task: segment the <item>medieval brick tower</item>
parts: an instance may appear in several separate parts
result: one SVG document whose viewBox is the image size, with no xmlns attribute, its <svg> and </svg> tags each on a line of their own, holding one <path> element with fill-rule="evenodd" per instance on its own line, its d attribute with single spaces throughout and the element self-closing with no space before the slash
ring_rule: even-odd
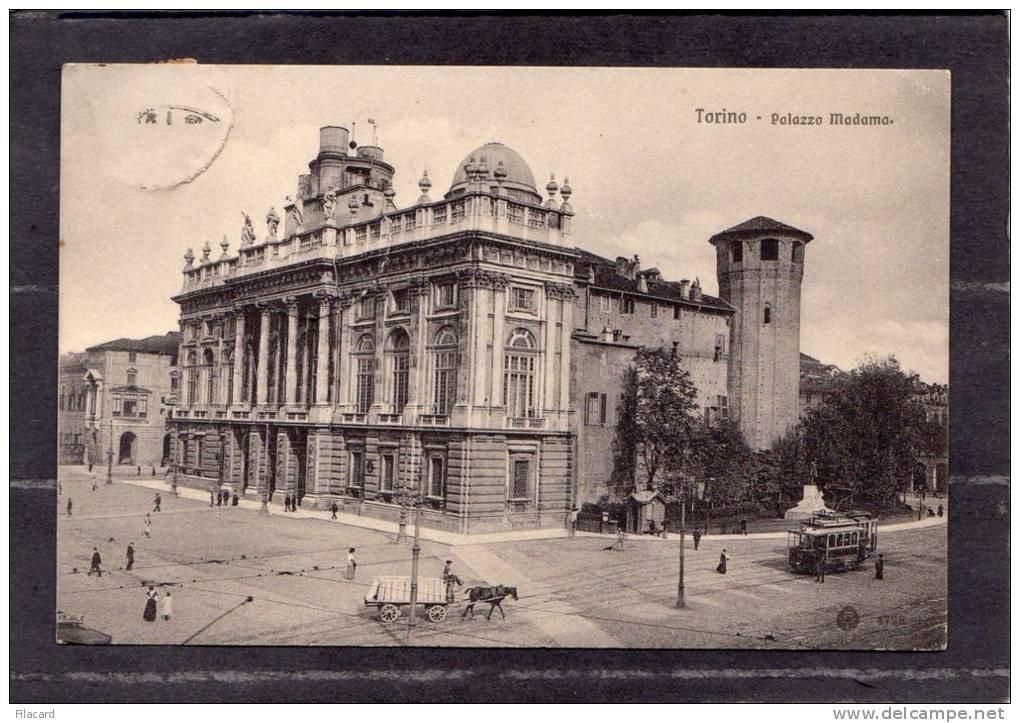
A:
<svg viewBox="0 0 1020 723">
<path fill-rule="evenodd" d="M 765 449 L 797 423 L 798 414 L 800 302 L 805 246 L 813 238 L 810 234 L 766 217 L 756 217 L 711 237 L 710 241 L 716 248 L 719 295 L 736 309 L 730 328 L 731 353 L 727 382 L 731 413 L 748 443 L 755 449 Z"/>
</svg>

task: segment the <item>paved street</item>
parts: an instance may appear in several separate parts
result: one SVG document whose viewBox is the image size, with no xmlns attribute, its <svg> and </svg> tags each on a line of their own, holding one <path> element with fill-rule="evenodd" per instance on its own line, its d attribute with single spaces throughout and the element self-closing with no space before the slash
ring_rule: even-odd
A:
<svg viewBox="0 0 1020 723">
<path fill-rule="evenodd" d="M 112 635 L 115 643 L 343 645 L 662 647 L 727 648 L 744 647 L 866 649 L 940 648 L 946 640 L 946 526 L 881 531 L 879 544 L 887 559 L 885 581 L 874 580 L 873 569 L 828 576 L 824 585 L 785 569 L 785 538 L 704 539 L 697 553 L 687 541 L 687 609 L 675 609 L 678 540 L 628 540 L 623 551 L 605 551 L 611 540 L 595 537 L 517 541 L 452 546 L 425 540 L 420 564 L 423 576 L 438 577 L 446 558 L 467 584 L 500 583 L 518 587 L 520 600 L 505 600 L 506 621 L 498 611 L 486 622 L 487 605 L 478 606 L 474 619 L 462 619 L 460 597 L 443 623 L 421 622 L 410 636 L 405 621 L 386 626 L 361 602 L 374 576 L 410 574 L 410 544 L 394 545 L 393 534 L 331 522 L 328 514 L 287 516 L 277 506 L 269 516 L 243 507 L 209 507 L 207 503 L 163 493 L 163 511 L 153 514 L 151 538 L 144 537 L 144 512 L 151 510 L 154 490 L 122 482 L 92 490 L 87 477 L 69 468 L 61 470 L 58 535 L 58 610 L 85 617 L 85 625 Z M 141 619 L 149 584 L 174 596 L 174 618 L 150 623 Z M 347 547 L 357 547 L 357 579 L 343 579 Z M 103 557 L 103 577 L 86 576 L 93 544 Z M 728 575 L 718 575 L 714 569 L 723 546 L 731 556 Z M 134 569 L 125 572 L 125 548 L 132 541 L 136 552 Z M 67 497 L 73 498 L 73 517 L 66 517 Z"/>
</svg>

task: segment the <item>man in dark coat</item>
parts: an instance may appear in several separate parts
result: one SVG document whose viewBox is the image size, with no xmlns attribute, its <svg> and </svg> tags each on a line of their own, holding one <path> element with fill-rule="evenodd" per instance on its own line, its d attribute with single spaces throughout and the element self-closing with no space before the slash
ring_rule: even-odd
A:
<svg viewBox="0 0 1020 723">
<path fill-rule="evenodd" d="M 68 517 L 72 516 L 72 502 L 71 498 L 68 498 L 67 504 L 66 513 Z"/>
<path fill-rule="evenodd" d="M 337 515 L 338 509 L 336 502 L 333 502 L 330 507 L 331 515 L 331 519 L 338 519 Z"/>
<path fill-rule="evenodd" d="M 747 520 L 745 519 L 741 519 L 740 524 L 741 535 L 746 535 L 748 534 L 747 527 Z"/>
<path fill-rule="evenodd" d="M 285 511 L 290 511 L 291 509 L 291 498 L 289 494 L 288 494 L 286 495 L 285 496 Z"/>
<path fill-rule="evenodd" d="M 154 512 L 161 512 L 161 496 L 157 493 L 154 498 Z"/>
<path fill-rule="evenodd" d="M 884 558 L 883 554 L 879 554 L 878 558 L 875 564 L 875 580 L 884 580 Z"/>
<path fill-rule="evenodd" d="M 816 570 L 816 582 L 823 583 L 825 582 L 825 576 L 827 564 L 826 559 L 824 555 L 818 555 L 815 566 Z"/>
<path fill-rule="evenodd" d="M 694 549 L 697 551 L 700 543 L 701 537 L 701 532 L 699 528 L 695 528 L 693 532 Z"/>
<path fill-rule="evenodd" d="M 130 542 L 127 547 L 126 555 L 127 559 L 125 570 L 131 570 L 133 566 L 134 562 L 134 550 L 133 546 Z"/>
<path fill-rule="evenodd" d="M 89 577 L 94 572 L 96 572 L 100 578 L 102 575 L 101 566 L 101 557 L 96 547 L 93 547 L 90 568 L 87 574 Z"/>
</svg>

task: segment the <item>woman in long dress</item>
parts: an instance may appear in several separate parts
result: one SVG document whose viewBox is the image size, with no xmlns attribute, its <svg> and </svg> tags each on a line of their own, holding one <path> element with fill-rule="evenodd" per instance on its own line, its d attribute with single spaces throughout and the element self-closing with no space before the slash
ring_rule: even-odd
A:
<svg viewBox="0 0 1020 723">
<path fill-rule="evenodd" d="M 147 593 L 147 599 L 143 615 L 143 620 L 150 622 L 155 622 L 157 615 L 157 604 L 158 594 L 151 585 Z"/>
<path fill-rule="evenodd" d="M 725 548 L 720 555 L 720 561 L 716 569 L 719 574 L 726 574 L 727 570 L 727 562 L 729 557 Z"/>
</svg>

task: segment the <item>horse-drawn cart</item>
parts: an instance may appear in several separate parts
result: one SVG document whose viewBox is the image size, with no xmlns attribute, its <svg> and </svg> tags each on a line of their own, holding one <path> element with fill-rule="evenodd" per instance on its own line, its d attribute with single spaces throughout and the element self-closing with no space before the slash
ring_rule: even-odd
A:
<svg viewBox="0 0 1020 723">
<path fill-rule="evenodd" d="M 401 608 L 410 606 L 411 577 L 382 577 L 374 579 L 371 587 L 364 599 L 365 607 L 377 607 L 382 623 L 393 623 L 399 619 Z M 419 578 L 416 604 L 424 606 L 427 619 L 434 623 L 442 622 L 446 616 L 446 607 L 448 603 L 446 584 L 443 580 L 436 578 Z"/>
</svg>

